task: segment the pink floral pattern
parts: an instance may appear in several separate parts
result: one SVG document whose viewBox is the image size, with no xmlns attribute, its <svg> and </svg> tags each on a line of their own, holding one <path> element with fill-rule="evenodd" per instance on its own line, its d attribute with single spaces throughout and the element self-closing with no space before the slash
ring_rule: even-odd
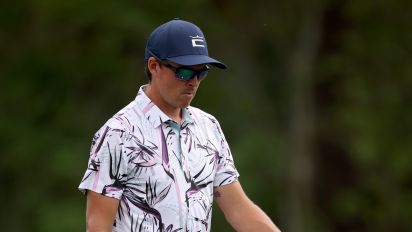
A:
<svg viewBox="0 0 412 232">
<path fill-rule="evenodd" d="M 213 116 L 191 106 L 183 109 L 183 120 L 181 126 L 174 122 L 155 105 L 150 100 L 145 94 L 142 85 L 135 100 L 112 117 L 95 135 L 92 142 L 88 167 L 79 187 L 81 191 L 91 190 L 120 200 L 120 204 L 113 227 L 113 231 L 121 232 L 140 231 L 210 231 L 213 197 L 213 188 L 235 182 L 239 175 L 235 167 L 229 147 L 218 122 Z"/>
</svg>

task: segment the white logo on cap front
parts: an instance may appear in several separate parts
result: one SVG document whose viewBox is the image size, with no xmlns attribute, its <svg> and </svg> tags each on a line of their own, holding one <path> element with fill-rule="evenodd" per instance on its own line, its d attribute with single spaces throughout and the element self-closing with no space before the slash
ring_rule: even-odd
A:
<svg viewBox="0 0 412 232">
<path fill-rule="evenodd" d="M 192 46 L 195 47 L 205 47 L 205 45 L 201 44 L 198 43 L 204 43 L 204 38 L 197 35 L 198 36 L 192 37 L 194 36 L 190 36 L 192 39 Z"/>
</svg>

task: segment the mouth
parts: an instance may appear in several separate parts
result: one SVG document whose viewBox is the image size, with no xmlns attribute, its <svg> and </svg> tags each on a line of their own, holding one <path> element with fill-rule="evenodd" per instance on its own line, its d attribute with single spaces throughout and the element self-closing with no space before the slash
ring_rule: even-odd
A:
<svg viewBox="0 0 412 232">
<path fill-rule="evenodd" d="M 193 97 L 194 95 L 194 93 L 192 92 L 185 92 L 184 95 L 189 97 Z"/>
<path fill-rule="evenodd" d="M 188 90 L 182 93 L 185 95 L 192 96 L 196 95 L 195 94 L 195 91 L 193 90 Z"/>
</svg>

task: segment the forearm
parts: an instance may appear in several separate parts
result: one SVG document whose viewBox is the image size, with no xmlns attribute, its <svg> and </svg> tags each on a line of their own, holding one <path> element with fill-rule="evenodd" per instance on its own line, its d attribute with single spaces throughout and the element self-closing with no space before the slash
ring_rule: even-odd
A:
<svg viewBox="0 0 412 232">
<path fill-rule="evenodd" d="M 256 205 L 251 202 L 249 206 L 240 212 L 236 214 L 234 214 L 231 218 L 227 218 L 228 221 L 236 231 L 241 232 L 254 232 L 252 231 L 261 232 L 280 232 L 280 231 L 268 216 Z"/>
<path fill-rule="evenodd" d="M 280 231 L 268 216 L 256 205 L 249 199 L 243 191 L 239 182 L 235 182 L 224 186 L 216 187 L 215 190 L 215 199 L 217 203 L 223 212 L 227 220 L 236 231 L 241 232 L 280 232 Z"/>
</svg>

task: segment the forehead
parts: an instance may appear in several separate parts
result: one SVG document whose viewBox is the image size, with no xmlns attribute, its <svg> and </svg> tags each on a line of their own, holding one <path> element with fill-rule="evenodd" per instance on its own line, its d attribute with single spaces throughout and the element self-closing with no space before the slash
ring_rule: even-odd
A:
<svg viewBox="0 0 412 232">
<path fill-rule="evenodd" d="M 198 64 L 200 65 L 187 66 L 183 66 L 196 71 L 199 71 L 205 68 L 207 64 Z M 169 60 L 167 60 L 168 63 L 175 67 L 183 67 L 181 66 L 183 65 L 180 65 Z"/>
</svg>

